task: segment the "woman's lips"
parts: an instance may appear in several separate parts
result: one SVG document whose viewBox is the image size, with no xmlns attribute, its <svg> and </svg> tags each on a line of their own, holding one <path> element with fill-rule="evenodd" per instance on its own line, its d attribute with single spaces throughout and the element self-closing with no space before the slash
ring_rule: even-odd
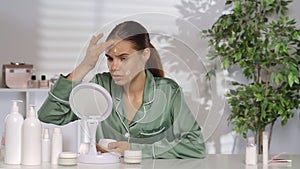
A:
<svg viewBox="0 0 300 169">
<path fill-rule="evenodd" d="M 122 79 L 124 77 L 121 75 L 112 75 L 112 78 L 117 81 Z"/>
</svg>

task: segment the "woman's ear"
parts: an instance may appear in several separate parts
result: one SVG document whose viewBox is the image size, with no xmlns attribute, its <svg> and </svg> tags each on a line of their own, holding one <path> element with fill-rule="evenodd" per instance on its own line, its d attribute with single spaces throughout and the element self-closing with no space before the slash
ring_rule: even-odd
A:
<svg viewBox="0 0 300 169">
<path fill-rule="evenodd" d="M 144 62 L 146 63 L 150 57 L 151 52 L 149 48 L 145 48 L 143 51 L 142 57 Z"/>
</svg>

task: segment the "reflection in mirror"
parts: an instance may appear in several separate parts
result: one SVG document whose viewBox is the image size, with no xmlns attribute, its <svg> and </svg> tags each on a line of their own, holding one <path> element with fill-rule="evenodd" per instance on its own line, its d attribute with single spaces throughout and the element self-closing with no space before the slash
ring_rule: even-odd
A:
<svg viewBox="0 0 300 169">
<path fill-rule="evenodd" d="M 70 102 L 72 109 L 77 116 L 82 119 L 91 118 L 96 118 L 100 120 L 98 121 L 103 121 L 111 112 L 111 98 L 109 94 L 105 89 L 98 85 L 91 83 L 87 84 L 83 84 L 78 86 L 73 89 L 70 98 Z"/>
</svg>

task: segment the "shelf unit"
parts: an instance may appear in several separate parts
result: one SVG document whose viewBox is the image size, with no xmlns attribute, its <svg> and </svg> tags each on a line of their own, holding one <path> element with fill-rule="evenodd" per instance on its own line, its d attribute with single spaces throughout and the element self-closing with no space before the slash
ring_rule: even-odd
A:
<svg viewBox="0 0 300 169">
<path fill-rule="evenodd" d="M 7 115 L 11 110 L 11 104 L 12 106 L 11 100 L 21 100 L 24 102 L 21 104 L 19 104 L 19 112 L 23 115 L 24 119 L 25 117 L 30 105 L 33 104 L 36 106 L 36 112 L 39 109 L 48 95 L 49 88 L 26 88 L 18 89 L 4 88 L 0 88 L 0 134 L 5 131 L 4 130 L 4 122 Z"/>
<path fill-rule="evenodd" d="M 24 104 L 20 104 L 20 112 L 24 117 L 25 119 L 25 115 L 28 109 L 30 104 L 34 104 L 36 107 L 36 112 L 40 108 L 44 101 L 47 97 L 50 89 L 48 88 L 26 88 L 18 89 L 4 88 L 0 88 L 0 139 L 3 134 L 4 130 L 4 123 L 6 115 L 10 112 L 11 106 L 11 100 L 22 100 Z M 77 152 L 80 143 L 80 139 L 78 133 L 80 131 L 79 126 L 77 121 L 76 121 L 69 124 L 62 126 L 57 126 L 53 124 L 42 123 L 43 127 L 45 127 L 49 128 L 50 136 L 52 132 L 54 127 L 61 127 L 64 135 L 64 141 L 63 149 L 67 151 L 70 151 Z"/>
<path fill-rule="evenodd" d="M 7 96 L 15 94 L 16 95 L 16 99 L 14 100 L 22 100 L 25 106 L 25 110 L 23 111 L 27 111 L 29 108 L 30 104 L 33 104 L 37 106 L 38 109 L 41 105 L 37 103 L 39 103 L 45 99 L 49 90 L 49 88 L 26 88 L 18 89 L 4 88 L 0 88 L 0 99 L 2 100 L 10 97 L 4 97 Z M 12 98 L 11 100 L 13 100 Z M 9 99 L 8 101 L 10 101 Z M 5 98 L 2 98 L 3 97 Z"/>
</svg>

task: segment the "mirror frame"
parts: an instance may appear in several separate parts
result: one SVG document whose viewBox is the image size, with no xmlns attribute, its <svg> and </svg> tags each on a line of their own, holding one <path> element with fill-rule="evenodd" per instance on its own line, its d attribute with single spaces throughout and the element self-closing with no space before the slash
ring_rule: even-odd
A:
<svg viewBox="0 0 300 169">
<path fill-rule="evenodd" d="M 102 87 L 102 86 L 95 83 L 90 83 L 90 82 L 88 83 L 83 83 L 79 84 L 73 88 L 70 94 L 69 101 L 71 109 L 73 112 L 75 114 L 81 119 L 85 120 L 90 119 L 97 119 L 98 121 L 102 121 L 106 119 L 111 113 L 112 109 L 112 100 L 111 96 L 106 89 Z M 75 104 L 74 101 L 76 94 L 79 91 L 83 89 L 94 89 L 96 93 L 97 92 L 98 92 L 103 95 L 107 102 L 107 107 L 103 114 L 98 116 L 84 116 L 84 114 L 80 114 L 83 112 L 78 112 L 78 110 L 74 104 Z"/>
</svg>

